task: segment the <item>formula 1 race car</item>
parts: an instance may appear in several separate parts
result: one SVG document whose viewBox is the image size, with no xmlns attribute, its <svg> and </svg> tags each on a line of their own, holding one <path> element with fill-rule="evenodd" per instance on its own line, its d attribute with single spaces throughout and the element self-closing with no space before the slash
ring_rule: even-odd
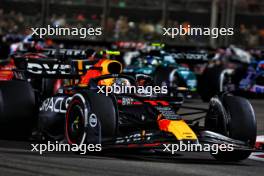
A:
<svg viewBox="0 0 264 176">
<path fill-rule="evenodd" d="M 122 69 L 118 62 L 107 62 L 99 67 L 96 67 L 92 64 L 83 60 L 69 59 L 68 62 L 63 62 L 54 58 L 50 59 L 45 58 L 33 61 L 25 59 L 25 72 L 31 76 L 61 78 L 67 79 L 68 85 L 64 84 L 55 95 L 43 99 L 41 105 L 34 105 L 34 100 L 31 87 L 29 83 L 24 81 L 18 83 L 24 86 L 26 91 L 18 91 L 18 87 L 14 87 L 13 82 L 8 82 L 4 84 L 0 81 L 0 123 L 2 127 L 5 123 L 5 135 L 12 131 L 15 135 L 19 136 L 23 129 L 28 127 L 25 123 L 37 116 L 37 125 L 42 139 L 54 140 L 61 140 L 66 139 L 67 143 L 72 144 L 102 144 L 103 149 L 120 148 L 131 148 L 162 149 L 163 144 L 173 144 L 181 142 L 185 143 L 202 144 L 230 144 L 234 147 L 234 151 L 220 151 L 212 155 L 217 159 L 227 161 L 237 161 L 245 159 L 249 156 L 254 146 L 256 139 L 256 128 L 255 115 L 252 107 L 246 99 L 226 94 L 215 96 L 209 103 L 209 109 L 206 109 L 184 106 L 182 97 L 163 96 L 159 95 L 145 96 L 144 92 L 140 93 L 113 93 L 108 96 L 104 93 L 98 91 L 100 85 L 106 80 L 124 85 L 137 87 L 139 82 L 129 75 L 120 74 Z M 75 82 L 85 73 L 83 68 L 98 70 L 104 74 L 90 78 L 87 84 L 76 84 Z M 200 117 L 186 120 L 185 117 L 192 114 L 201 114 Z M 15 112 L 32 112 L 33 116 L 21 116 Z M 194 112 L 180 113 L 178 109 L 187 109 L 194 110 Z M 199 124 L 200 119 L 204 119 L 204 125 Z M 38 106 L 39 111 L 33 111 L 35 106 Z M 15 124 L 19 124 L 20 128 L 13 128 Z"/>
<path fill-rule="evenodd" d="M 211 97 L 219 92 L 231 92 L 238 95 L 245 95 L 243 96 L 251 95 L 255 95 L 259 96 L 264 94 L 264 62 L 262 59 L 263 56 L 257 59 L 255 58 L 247 52 L 238 48 L 231 47 L 233 53 L 229 55 L 225 55 L 218 61 L 214 61 L 218 64 L 209 64 L 202 75 L 201 82 L 202 88 L 201 86 L 200 92 L 202 99 L 206 101 L 209 101 Z"/>
<path fill-rule="evenodd" d="M 182 66 L 176 63 L 175 59 L 168 53 L 164 51 L 156 50 L 157 51 L 152 51 L 133 58 L 130 64 L 124 69 L 124 73 L 136 76 L 137 75 L 144 74 L 148 75 L 152 78 L 155 85 L 167 85 L 169 89 L 169 94 L 172 96 L 176 95 L 176 97 L 178 93 L 184 93 L 187 97 L 191 97 L 192 94 L 196 91 L 197 87 L 197 80 L 195 74 L 187 67 Z"/>
<path fill-rule="evenodd" d="M 248 66 L 245 74 L 242 78 L 236 85 L 235 81 L 238 76 L 237 70 L 225 70 L 221 73 L 223 74 L 221 82 L 221 89 L 224 91 L 236 91 L 252 93 L 257 94 L 264 94 L 264 61 L 259 61 L 259 62 L 252 64 Z"/>
</svg>

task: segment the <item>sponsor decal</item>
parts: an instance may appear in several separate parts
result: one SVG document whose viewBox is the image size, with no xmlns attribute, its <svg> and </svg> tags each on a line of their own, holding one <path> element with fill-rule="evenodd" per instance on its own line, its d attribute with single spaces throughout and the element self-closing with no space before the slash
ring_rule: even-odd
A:
<svg viewBox="0 0 264 176">
<path fill-rule="evenodd" d="M 208 58 L 208 54 L 206 53 L 195 54 L 191 53 L 173 53 L 172 56 L 176 59 L 182 59 L 195 60 L 199 60 L 206 61 L 210 60 Z"/>
<path fill-rule="evenodd" d="M 66 113 L 66 110 L 72 98 L 73 97 L 50 97 L 52 98 L 47 98 L 42 104 L 40 107 L 40 111 L 48 111 L 58 113 Z"/>
<path fill-rule="evenodd" d="M 97 116 L 95 114 L 91 114 L 89 117 L 89 123 L 92 128 L 93 126 L 93 128 L 97 126 L 97 121 L 98 123 Z"/>
<path fill-rule="evenodd" d="M 67 64 L 56 64 L 38 63 L 28 63 L 27 66 L 27 70 L 29 73 L 36 74 L 40 74 L 57 75 L 55 74 L 69 75 L 71 72 L 71 66 Z"/>
<path fill-rule="evenodd" d="M 167 106 L 163 107 L 165 106 L 157 106 L 156 108 L 165 119 L 173 120 L 180 119 L 180 116 L 175 113 L 175 112 L 171 107 Z"/>
<path fill-rule="evenodd" d="M 80 60 L 77 60 L 71 63 L 74 65 L 58 63 L 43 63 L 31 62 L 27 63 L 27 71 L 32 74 L 41 75 L 45 74 L 46 75 L 66 75 L 75 74 L 73 73 L 77 70 L 81 72 L 84 72 L 90 69 L 93 66 L 86 63 L 81 62 L 77 62 Z M 81 65 L 81 68 L 78 68 L 78 63 L 82 64 Z M 74 66 L 74 70 L 73 68 Z"/>
<path fill-rule="evenodd" d="M 115 143 L 118 144 L 134 143 L 144 140 L 145 141 L 149 141 L 151 140 L 151 136 L 153 136 L 153 133 L 148 133 L 144 131 L 140 132 L 142 133 L 135 133 L 127 136 L 121 137 L 117 137 Z"/>
<path fill-rule="evenodd" d="M 67 56 L 85 56 L 86 54 L 85 55 L 85 50 L 69 49 L 60 49 L 59 51 L 60 53 L 58 54 L 63 54 Z M 57 54 L 58 53 L 57 49 L 48 49 L 50 50 L 46 50 L 48 51 L 48 55 L 53 55 L 53 56 Z"/>
</svg>

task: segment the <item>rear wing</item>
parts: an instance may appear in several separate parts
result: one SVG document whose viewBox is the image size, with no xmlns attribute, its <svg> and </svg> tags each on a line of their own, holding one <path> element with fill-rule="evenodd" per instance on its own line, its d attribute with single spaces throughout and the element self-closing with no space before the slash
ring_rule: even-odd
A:
<svg viewBox="0 0 264 176">
<path fill-rule="evenodd" d="M 56 57 L 56 58 L 65 60 L 66 59 L 87 59 L 86 51 L 85 50 L 71 49 L 58 49 L 60 50 L 54 49 L 46 49 L 41 52 L 43 53 L 49 57 Z M 109 58 L 113 59 L 117 58 L 121 56 L 121 52 L 120 51 L 112 50 L 102 50 L 97 52 L 95 51 L 93 55 L 93 56 L 97 58 L 98 59 L 105 57 L 106 54 L 108 59 Z"/>
<path fill-rule="evenodd" d="M 109 73 L 109 66 L 115 61 L 106 62 L 101 66 L 94 66 L 99 60 L 88 61 L 85 50 L 65 49 L 46 49 L 38 52 L 32 53 L 18 53 L 12 56 L 15 62 L 16 67 L 21 71 L 22 69 L 30 77 L 42 77 L 47 78 L 45 77 L 54 78 L 70 78 L 79 77 L 85 74 L 89 70 L 101 70 Z M 104 50 L 106 51 L 102 51 L 102 57 L 98 56 L 98 59 L 105 58 L 104 54 L 112 56 L 116 56 L 120 55 L 120 52 L 116 51 Z M 113 67 L 117 70 L 110 69 L 114 72 L 117 71 L 122 68 L 121 64 L 119 67 Z M 107 58 L 106 58 L 108 60 L 112 60 Z"/>
<path fill-rule="evenodd" d="M 82 58 L 86 58 L 86 55 L 85 50 L 69 49 L 47 49 L 43 50 L 43 53 L 50 57 L 63 56 L 67 58 L 68 57 L 77 58 L 75 57 Z"/>
<path fill-rule="evenodd" d="M 62 49 L 58 50 L 54 49 L 46 49 L 48 50 L 43 50 L 37 53 L 25 53 L 21 52 L 14 55 L 11 57 L 14 59 L 16 68 L 14 71 L 23 72 L 28 76 L 31 77 L 55 78 L 70 78 L 79 77 L 85 74 L 89 70 L 93 69 L 97 70 L 101 70 L 103 68 L 93 66 L 97 61 L 88 61 L 85 57 L 85 50 Z"/>
<path fill-rule="evenodd" d="M 54 58 L 55 56 L 57 59 L 76 58 L 80 58 L 85 59 L 86 57 L 86 55 L 85 50 L 71 49 L 43 49 L 41 50 L 40 50 L 32 52 L 32 54 L 35 53 L 46 55 L 48 57 Z M 15 55 L 15 56 L 19 55 L 23 55 L 31 52 L 24 50 L 26 51 L 20 51 L 13 55 Z"/>
<path fill-rule="evenodd" d="M 100 67 L 94 67 L 92 63 L 88 61 L 82 60 L 73 60 L 66 62 L 61 62 L 54 60 L 46 60 L 43 59 L 39 60 L 31 60 L 26 62 L 25 65 L 25 69 L 27 75 L 35 77 L 56 78 L 72 78 L 79 77 L 85 74 L 87 71 L 92 69 L 97 70 L 102 70 L 102 68 Z"/>
</svg>

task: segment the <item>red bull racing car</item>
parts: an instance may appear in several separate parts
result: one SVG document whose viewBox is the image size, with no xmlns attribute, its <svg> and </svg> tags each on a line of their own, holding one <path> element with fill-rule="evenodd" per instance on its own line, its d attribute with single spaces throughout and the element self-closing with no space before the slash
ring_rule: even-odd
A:
<svg viewBox="0 0 264 176">
<path fill-rule="evenodd" d="M 20 58 L 20 68 L 17 65 L 13 72 L 22 72 L 27 78 L 37 78 L 62 79 L 63 83 L 55 94 L 37 99 L 31 84 L 25 79 L 16 79 L 0 81 L 0 120 L 1 132 L 2 138 L 12 134 L 17 137 L 21 136 L 23 132 L 31 130 L 34 125 L 43 140 L 65 141 L 69 144 L 101 144 L 103 149 L 120 148 L 134 148 L 159 150 L 164 148 L 164 144 L 190 143 L 195 144 L 231 144 L 235 150 L 222 152 L 212 155 L 217 159 L 227 161 L 237 161 L 246 159 L 254 148 L 256 137 L 256 128 L 255 115 L 252 106 L 246 99 L 228 94 L 217 95 L 210 100 L 208 109 L 185 106 L 183 98 L 156 94 L 147 97 L 144 93 L 112 93 L 107 96 L 103 91 L 98 92 L 99 86 L 111 86 L 113 83 L 138 87 L 140 81 L 122 73 L 122 66 L 118 61 L 106 59 L 100 63 L 83 59 L 78 59 L 81 52 L 67 50 L 67 58 L 61 58 L 47 54 L 45 58 L 40 58 L 33 60 L 25 58 Z M 82 81 L 84 75 L 93 70 L 97 73 L 86 81 Z M 188 109 L 188 112 L 181 113 L 179 109 Z M 193 118 L 184 118 L 191 115 L 197 115 Z"/>
</svg>

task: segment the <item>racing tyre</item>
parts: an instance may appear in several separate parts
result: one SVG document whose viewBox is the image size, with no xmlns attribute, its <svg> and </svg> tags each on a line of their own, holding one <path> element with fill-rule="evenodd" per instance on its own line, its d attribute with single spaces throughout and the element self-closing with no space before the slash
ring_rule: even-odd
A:
<svg viewBox="0 0 264 176">
<path fill-rule="evenodd" d="M 224 95 L 221 99 L 215 97 L 211 99 L 210 105 L 211 110 L 209 109 L 205 123 L 206 129 L 219 133 L 220 133 L 233 139 L 239 140 L 245 142 L 247 146 L 253 148 L 255 144 L 256 138 L 256 123 L 254 111 L 249 101 L 244 98 L 235 96 L 228 95 Z M 243 160 L 249 157 L 252 151 L 246 150 L 235 150 L 228 152 L 229 151 L 223 152 L 219 151 L 218 154 L 212 154 L 212 156 L 218 160 L 227 161 L 238 161 Z M 212 113 L 214 108 L 214 114 Z"/>
<path fill-rule="evenodd" d="M 201 98 L 204 102 L 208 102 L 213 96 L 220 92 L 220 76 L 222 72 L 224 69 L 220 66 L 216 66 L 211 68 L 207 67 L 201 77 L 199 83 L 198 87 L 198 91 L 201 97 Z"/>
<path fill-rule="evenodd" d="M 31 132 L 33 126 L 36 122 L 36 118 L 37 110 L 35 102 L 35 95 L 33 90 L 30 84 L 26 82 L 22 81 L 16 81 L 0 81 L 0 134 L 1 138 L 10 138 L 21 139 L 29 136 Z"/>
<path fill-rule="evenodd" d="M 109 97 L 105 96 L 105 95 L 90 91 L 84 91 L 78 93 L 74 95 L 67 109 L 66 118 L 66 122 L 65 133 L 66 139 L 69 144 L 90 144 L 92 143 L 97 144 L 101 143 L 102 138 L 112 138 L 115 136 L 117 127 L 117 111 L 115 99 L 109 96 Z"/>
</svg>

